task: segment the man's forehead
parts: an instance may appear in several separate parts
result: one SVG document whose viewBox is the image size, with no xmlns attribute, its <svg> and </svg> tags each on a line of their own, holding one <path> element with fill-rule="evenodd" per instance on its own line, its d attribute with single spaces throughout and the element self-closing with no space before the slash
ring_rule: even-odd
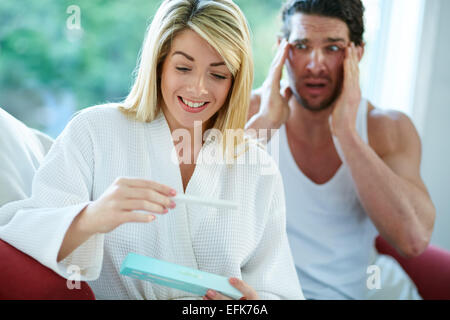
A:
<svg viewBox="0 0 450 320">
<path fill-rule="evenodd" d="M 307 39 L 310 40 L 322 40 L 331 38 L 336 39 L 340 38 L 349 41 L 349 30 L 345 22 L 344 23 L 341 19 L 299 13 L 295 13 L 291 18 L 290 23 L 290 41 Z"/>
</svg>

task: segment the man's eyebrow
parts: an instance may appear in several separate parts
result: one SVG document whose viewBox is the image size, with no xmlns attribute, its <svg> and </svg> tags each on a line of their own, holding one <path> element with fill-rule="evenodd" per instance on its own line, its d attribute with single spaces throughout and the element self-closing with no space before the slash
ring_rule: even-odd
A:
<svg viewBox="0 0 450 320">
<path fill-rule="evenodd" d="M 332 42 L 330 43 L 341 42 L 346 43 L 347 41 L 345 39 L 341 38 L 327 38 L 325 42 L 329 43 Z"/>
<path fill-rule="evenodd" d="M 173 53 L 172 56 L 177 55 L 181 55 L 188 59 L 189 60 L 193 62 L 195 61 L 195 59 L 189 55 L 181 51 L 177 51 Z M 210 66 L 214 67 L 219 66 L 226 65 L 225 62 L 222 61 L 220 62 L 210 64 Z"/>
<path fill-rule="evenodd" d="M 309 42 L 309 40 L 305 38 L 299 38 L 294 40 L 290 43 L 300 43 L 305 44 Z"/>
<path fill-rule="evenodd" d="M 347 41 L 343 38 L 334 38 L 331 37 L 327 38 L 322 42 L 327 43 L 332 43 L 341 42 L 346 43 Z M 306 44 L 310 42 L 310 40 L 306 38 L 301 38 L 293 40 L 292 43 L 299 43 Z"/>
</svg>

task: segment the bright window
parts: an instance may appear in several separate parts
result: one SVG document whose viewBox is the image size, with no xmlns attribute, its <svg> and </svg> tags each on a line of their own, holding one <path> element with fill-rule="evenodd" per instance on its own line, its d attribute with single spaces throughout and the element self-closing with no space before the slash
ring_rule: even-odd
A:
<svg viewBox="0 0 450 320">
<path fill-rule="evenodd" d="M 366 30 L 365 41 L 367 42 L 366 55 L 361 65 L 361 83 L 363 95 L 368 98 L 379 108 L 399 110 L 414 118 L 414 94 L 416 82 L 416 74 L 418 66 L 419 46 L 421 39 L 422 24 L 425 0 L 363 0 L 366 7 Z"/>
</svg>

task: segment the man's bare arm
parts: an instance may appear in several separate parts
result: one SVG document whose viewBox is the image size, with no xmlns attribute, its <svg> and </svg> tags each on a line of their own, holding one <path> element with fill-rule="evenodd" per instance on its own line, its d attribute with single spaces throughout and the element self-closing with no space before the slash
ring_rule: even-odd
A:
<svg viewBox="0 0 450 320">
<path fill-rule="evenodd" d="M 414 126 L 408 117 L 398 112 L 391 112 L 374 118 L 369 123 L 370 143 L 376 150 L 365 144 L 359 136 L 350 130 L 339 132 L 338 140 L 344 154 L 345 161 L 350 168 L 353 179 L 362 204 L 382 236 L 395 247 L 404 256 L 413 257 L 422 253 L 429 244 L 435 220 L 435 209 L 420 175 L 421 149 L 420 139 Z"/>
</svg>

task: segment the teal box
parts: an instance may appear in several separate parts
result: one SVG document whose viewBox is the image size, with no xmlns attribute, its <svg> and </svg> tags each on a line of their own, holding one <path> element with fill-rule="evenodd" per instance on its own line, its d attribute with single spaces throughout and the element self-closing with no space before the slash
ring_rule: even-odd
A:
<svg viewBox="0 0 450 320">
<path fill-rule="evenodd" d="M 160 285 L 192 293 L 199 296 L 204 296 L 209 288 L 234 299 L 240 299 L 243 295 L 241 292 L 229 284 L 228 278 L 214 274 L 163 261 L 149 257 L 140 255 L 130 252 L 123 262 L 121 267 L 120 274 L 134 278 L 151 282 Z"/>
</svg>

